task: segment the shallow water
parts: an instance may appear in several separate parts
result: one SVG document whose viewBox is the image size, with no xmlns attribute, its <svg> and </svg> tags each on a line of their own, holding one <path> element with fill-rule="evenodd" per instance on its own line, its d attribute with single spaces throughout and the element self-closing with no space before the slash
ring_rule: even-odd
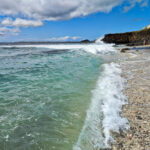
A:
<svg viewBox="0 0 150 150">
<path fill-rule="evenodd" d="M 103 118 L 102 107 L 97 108 L 95 107 L 96 110 L 90 109 L 91 101 L 94 94 L 92 92 L 96 87 L 97 81 L 102 74 L 105 68 L 101 65 L 108 62 L 104 61 L 106 56 L 115 55 L 114 49 L 110 46 L 94 44 L 92 45 L 71 45 L 27 46 L 10 46 L 0 47 L 0 150 L 69 150 L 73 149 L 89 150 L 95 150 L 98 148 L 105 147 L 105 136 L 103 132 L 103 126 L 102 122 Z M 95 134 L 97 130 L 83 130 L 87 123 L 86 120 L 91 121 L 87 119 L 87 111 L 97 111 L 100 121 L 100 125 L 96 120 L 94 128 L 99 128 L 98 131 L 99 140 L 95 141 L 99 145 L 94 147 L 95 143 L 91 144 L 94 136 L 90 136 L 91 134 Z M 103 102 L 100 98 L 97 105 L 102 106 Z M 85 135 L 87 135 L 90 134 L 88 139 L 86 140 Z M 91 128 L 90 124 L 88 124 L 87 128 Z M 87 142 L 90 146 L 87 149 Z"/>
</svg>

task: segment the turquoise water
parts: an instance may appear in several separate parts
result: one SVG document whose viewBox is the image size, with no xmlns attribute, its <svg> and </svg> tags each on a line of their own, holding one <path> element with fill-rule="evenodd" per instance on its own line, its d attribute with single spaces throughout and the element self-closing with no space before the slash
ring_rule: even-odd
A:
<svg viewBox="0 0 150 150">
<path fill-rule="evenodd" d="M 71 150 L 77 141 L 85 121 L 86 113 L 91 101 L 92 93 L 91 91 L 95 88 L 98 78 L 101 74 L 102 70 L 101 66 L 103 62 L 101 55 L 96 55 L 83 50 L 83 48 L 79 50 L 71 49 L 60 49 L 58 50 L 50 48 L 28 46 L 26 47 L 0 47 L 0 150 Z"/>
</svg>

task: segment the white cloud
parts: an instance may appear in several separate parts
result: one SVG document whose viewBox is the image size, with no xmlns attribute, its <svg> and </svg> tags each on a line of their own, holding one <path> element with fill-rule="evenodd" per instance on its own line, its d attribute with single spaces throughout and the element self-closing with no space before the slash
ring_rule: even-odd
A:
<svg viewBox="0 0 150 150">
<path fill-rule="evenodd" d="M 1 24 L 0 28 L 7 28 L 4 30 L 7 30 L 9 34 L 15 34 L 19 33 L 16 31 L 15 33 L 15 29 L 19 31 L 18 27 L 33 27 L 42 26 L 44 20 L 63 20 L 72 19 L 72 18 L 85 16 L 93 13 L 100 12 L 109 12 L 116 6 L 120 5 L 124 2 L 126 6 L 125 5 L 124 10 L 125 12 L 132 8 L 137 4 L 140 4 L 141 7 L 144 6 L 148 5 L 148 0 L 0 0 L 0 16 L 3 15 L 9 17 L 17 18 L 14 20 L 10 19 L 12 18 L 7 18 L 2 21 Z M 64 40 L 65 37 L 68 41 L 67 36 L 60 39 L 58 40 Z M 3 31 L 1 31 L 1 35 L 7 33 Z M 22 17 L 27 19 L 21 19 L 17 17 Z M 12 28 L 12 27 L 16 27 L 17 28 Z M 74 40 L 73 38 L 72 36 L 72 40 Z M 53 39 L 56 40 L 58 39 Z"/>
<path fill-rule="evenodd" d="M 140 5 L 143 7 L 147 7 L 148 5 L 149 0 L 145 0 L 147 1 L 142 1 L 144 2 Z"/>
<path fill-rule="evenodd" d="M 42 26 L 43 24 L 43 22 L 38 20 L 29 20 L 18 18 L 17 18 L 14 20 L 11 19 L 11 18 L 8 18 L 4 19 L 1 23 L 2 25 L 7 26 L 22 27 L 31 27 L 29 26 L 34 27 Z"/>
<path fill-rule="evenodd" d="M 77 17 L 89 15 L 89 14 L 97 12 L 108 12 L 112 10 L 112 8 L 121 4 L 124 2 L 125 4 L 128 3 L 128 6 L 125 6 L 125 11 L 129 10 L 130 9 L 135 6 L 136 2 L 144 6 L 147 5 L 148 0 L 0 0 L 0 15 L 4 15 L 17 16 L 24 16 L 24 17 L 37 19 L 44 20 L 60 20 L 71 19 Z"/>
<path fill-rule="evenodd" d="M 43 24 L 43 22 L 38 20 L 29 20 L 18 18 L 17 18 L 14 20 L 13 20 L 10 18 L 4 18 L 6 19 L 2 20 L 0 26 L 1 24 L 0 31 L 0 36 L 5 36 L 14 35 L 18 35 L 20 31 L 19 27 L 26 27 L 24 28 L 29 27 L 35 27 L 42 26 Z"/>
<path fill-rule="evenodd" d="M 150 0 L 131 0 L 129 1 L 128 2 L 128 6 L 125 6 L 124 8 L 124 12 L 127 12 L 128 11 L 134 7 L 135 7 L 136 4 L 140 4 L 141 7 L 146 7 L 148 5 L 148 1 Z"/>
<path fill-rule="evenodd" d="M 15 35 L 19 35 L 17 34 L 21 31 L 17 28 L 10 28 L 4 27 L 0 27 L 0 36 L 4 36 Z"/>
<path fill-rule="evenodd" d="M 77 36 L 70 37 L 72 36 L 65 36 L 63 37 L 55 37 L 47 39 L 49 41 L 74 41 L 82 38 Z"/>
<path fill-rule="evenodd" d="M 22 15 L 31 18 L 33 18 L 45 20 L 61 20 L 70 19 L 76 17 L 85 16 L 92 13 L 99 12 L 108 12 L 112 10 L 112 8 L 120 4 L 123 0 L 73 0 L 75 1 L 71 0 L 0 0 L 0 14 L 9 15 Z"/>
</svg>

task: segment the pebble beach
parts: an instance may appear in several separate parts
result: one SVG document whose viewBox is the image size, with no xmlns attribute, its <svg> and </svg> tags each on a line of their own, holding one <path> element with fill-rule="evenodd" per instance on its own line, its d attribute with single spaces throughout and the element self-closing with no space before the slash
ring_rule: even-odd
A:
<svg viewBox="0 0 150 150">
<path fill-rule="evenodd" d="M 125 59 L 120 61 L 120 64 L 122 68 L 122 76 L 126 79 L 127 79 L 126 89 L 124 92 L 127 97 L 128 101 L 128 104 L 127 104 L 123 107 L 122 116 L 128 119 L 130 127 L 130 130 L 125 132 L 121 132 L 120 134 L 113 133 L 115 137 L 115 143 L 116 144 L 112 145 L 112 150 L 150 150 L 150 97 L 150 47 L 139 47 L 135 48 L 135 47 L 131 49 L 133 50 L 126 51 L 126 52 L 122 54 Z"/>
</svg>

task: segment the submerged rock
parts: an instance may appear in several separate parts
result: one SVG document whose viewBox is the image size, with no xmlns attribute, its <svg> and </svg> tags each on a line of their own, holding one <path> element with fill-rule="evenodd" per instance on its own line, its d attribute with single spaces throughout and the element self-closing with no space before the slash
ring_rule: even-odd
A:
<svg viewBox="0 0 150 150">
<path fill-rule="evenodd" d="M 131 50 L 128 48 L 122 48 L 120 52 L 125 53 L 127 50 Z"/>
</svg>

